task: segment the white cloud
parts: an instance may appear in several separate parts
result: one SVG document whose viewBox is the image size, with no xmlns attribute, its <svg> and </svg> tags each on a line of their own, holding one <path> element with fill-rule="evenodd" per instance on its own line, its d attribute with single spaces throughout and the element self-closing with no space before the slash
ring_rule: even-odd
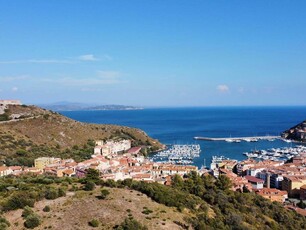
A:
<svg viewBox="0 0 306 230">
<path fill-rule="evenodd" d="M 27 75 L 22 75 L 18 76 L 8 76 L 0 77 L 0 82 L 7 82 L 18 81 L 23 80 L 29 78 L 29 76 Z"/>
<path fill-rule="evenodd" d="M 87 55 L 82 55 L 78 57 L 78 60 L 85 61 L 96 61 L 100 60 L 98 59 L 92 54 L 85 54 Z"/>
<path fill-rule="evenodd" d="M 100 59 L 96 57 L 92 54 L 84 54 L 86 55 L 81 55 L 77 57 L 66 58 L 60 59 L 35 59 L 15 60 L 8 60 L 0 61 L 0 64 L 28 64 L 26 63 L 35 64 L 73 64 L 80 63 L 80 61 L 89 61 L 112 60 L 112 57 L 108 55 L 103 55 L 101 59 Z"/>
<path fill-rule="evenodd" d="M 223 84 L 222 85 L 218 85 L 216 89 L 220 92 L 222 93 L 226 93 L 230 91 L 229 87 L 227 85 Z"/>
<path fill-rule="evenodd" d="M 18 87 L 13 87 L 12 90 L 13 92 L 17 92 L 18 91 Z"/>
</svg>

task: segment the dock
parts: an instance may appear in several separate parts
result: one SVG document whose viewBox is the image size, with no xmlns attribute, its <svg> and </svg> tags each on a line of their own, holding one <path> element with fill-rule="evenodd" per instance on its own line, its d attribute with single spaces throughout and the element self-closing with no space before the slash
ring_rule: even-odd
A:
<svg viewBox="0 0 306 230">
<path fill-rule="evenodd" d="M 195 140 L 215 141 L 222 141 L 233 142 L 242 141 L 251 142 L 259 140 L 268 140 L 281 139 L 281 136 L 253 136 L 251 137 L 230 137 L 226 138 L 222 137 L 221 138 L 203 137 L 194 137 Z"/>
</svg>

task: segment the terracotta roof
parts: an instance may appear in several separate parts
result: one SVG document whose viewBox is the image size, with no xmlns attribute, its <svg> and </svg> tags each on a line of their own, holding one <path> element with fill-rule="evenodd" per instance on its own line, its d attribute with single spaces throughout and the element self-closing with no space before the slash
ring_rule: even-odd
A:
<svg viewBox="0 0 306 230">
<path fill-rule="evenodd" d="M 9 168 L 5 166 L 0 166 L 0 171 L 5 171 Z"/>
<path fill-rule="evenodd" d="M 246 179 L 251 182 L 258 183 L 264 183 L 264 180 L 251 176 L 245 176 Z"/>
<path fill-rule="evenodd" d="M 134 147 L 130 149 L 129 148 L 128 153 L 138 153 L 141 149 L 141 147 Z"/>
</svg>

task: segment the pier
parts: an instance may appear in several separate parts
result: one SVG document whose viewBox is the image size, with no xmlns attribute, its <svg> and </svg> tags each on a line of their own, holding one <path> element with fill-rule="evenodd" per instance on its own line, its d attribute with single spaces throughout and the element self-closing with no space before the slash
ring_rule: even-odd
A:
<svg viewBox="0 0 306 230">
<path fill-rule="evenodd" d="M 252 142 L 260 140 L 270 140 L 281 139 L 281 136 L 253 136 L 251 137 L 230 137 L 226 138 L 220 137 L 222 138 L 203 137 L 194 137 L 195 140 L 215 141 L 219 141 L 234 142 L 241 141 Z"/>
</svg>

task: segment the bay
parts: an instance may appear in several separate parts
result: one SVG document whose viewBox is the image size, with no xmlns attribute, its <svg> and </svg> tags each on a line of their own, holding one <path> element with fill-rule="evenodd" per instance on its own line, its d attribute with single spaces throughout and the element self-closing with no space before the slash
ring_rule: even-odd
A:
<svg viewBox="0 0 306 230">
<path fill-rule="evenodd" d="M 208 165 L 213 155 L 222 155 L 234 159 L 241 160 L 246 158 L 242 153 L 256 149 L 265 149 L 283 147 L 288 147 L 296 144 L 292 143 L 287 143 L 280 140 L 276 140 L 272 142 L 267 141 L 231 143 L 225 142 L 195 141 L 194 136 L 217 137 L 241 137 L 273 135 L 278 135 L 283 131 L 301 122 L 306 119 L 306 106 L 289 106 L 287 107 L 207 107 L 185 108 L 149 108 L 142 110 L 99 111 L 61 111 L 60 113 L 73 119 L 83 122 L 101 124 L 112 124 L 128 126 L 142 129 L 149 135 L 165 144 L 192 144 L 196 143 L 201 145 L 201 153 L 200 157 L 194 159 L 194 164 L 201 168 L 205 160 Z"/>
</svg>

